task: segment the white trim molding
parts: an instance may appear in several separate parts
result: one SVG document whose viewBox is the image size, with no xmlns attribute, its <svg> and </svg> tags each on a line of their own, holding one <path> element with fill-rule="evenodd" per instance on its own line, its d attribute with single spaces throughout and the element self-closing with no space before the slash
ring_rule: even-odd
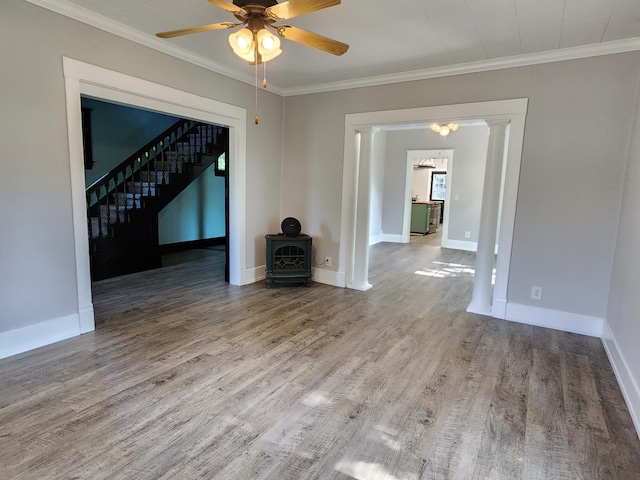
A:
<svg viewBox="0 0 640 480">
<path fill-rule="evenodd" d="M 605 319 L 603 328 L 602 339 L 603 345 L 613 369 L 617 380 L 622 392 L 637 432 L 640 438 L 640 387 L 636 382 L 632 373 L 632 370 L 627 362 L 607 321 Z"/>
<path fill-rule="evenodd" d="M 254 76 L 215 62 L 210 59 L 197 54 L 149 34 L 145 33 L 73 3 L 66 0 L 25 0 L 33 4 L 123 38 L 190 63 L 253 86 L 255 81 Z M 280 95 L 284 94 L 281 90 L 270 84 L 268 89 Z"/>
<path fill-rule="evenodd" d="M 602 336 L 604 320 L 602 318 L 561 311 L 508 302 L 506 305 L 505 320 L 567 332 L 585 335 L 599 338 Z"/>
<path fill-rule="evenodd" d="M 228 233 L 230 240 L 229 258 L 230 268 L 230 284 L 245 285 L 246 253 L 246 115 L 245 109 L 206 98 L 69 58 L 62 58 L 65 83 L 73 223 L 77 281 L 78 311 L 74 317 L 76 324 L 73 331 L 79 334 L 94 330 L 94 314 L 92 302 L 87 225 L 81 115 L 81 96 L 86 95 L 91 97 L 166 113 L 229 127 L 229 144 L 231 161 L 229 170 L 230 194 L 229 204 L 231 222 Z M 70 333 L 66 327 L 62 332 Z"/>
<path fill-rule="evenodd" d="M 344 273 L 334 271 L 325 269 L 317 268 L 313 268 L 313 281 L 324 284 L 337 287 L 345 287 L 345 278 Z"/>
<path fill-rule="evenodd" d="M 0 332 L 0 359 L 19 354 L 31 350 L 74 337 L 84 333 L 81 329 L 79 315 L 73 314 L 67 316 L 54 319 L 21 328 L 3 332 Z"/>
<path fill-rule="evenodd" d="M 363 78 L 297 87 L 285 88 L 270 84 L 269 90 L 282 96 L 291 96 L 334 91 L 443 77 L 563 61 L 640 50 L 640 37 L 626 39 L 568 48 L 465 63 Z M 25 0 L 28 2 L 118 36 L 242 82 L 253 85 L 254 77 L 238 70 L 216 62 L 170 43 L 160 40 L 154 36 L 143 32 L 65 0 Z"/>
<path fill-rule="evenodd" d="M 640 50 L 640 37 L 632 38 L 595 44 L 500 58 L 458 64 L 370 77 L 320 84 L 282 89 L 282 95 L 290 96 L 337 91 L 341 90 L 390 84 L 483 72 L 518 67 L 550 63 Z"/>
<path fill-rule="evenodd" d="M 258 282 L 264 280 L 266 277 L 266 267 L 267 266 L 263 265 L 250 269 L 243 270 L 242 275 L 242 285 L 245 285 Z"/>
<path fill-rule="evenodd" d="M 403 235 L 401 234 L 384 234 L 383 232 L 381 242 L 396 243 L 409 243 L 409 241 L 405 239 Z"/>
<path fill-rule="evenodd" d="M 364 283 L 353 282 L 353 278 L 363 278 L 367 274 L 368 260 L 359 257 L 368 256 L 368 248 L 356 248 L 358 231 L 368 231 L 368 227 L 361 219 L 366 216 L 369 208 L 363 189 L 370 188 L 367 182 L 368 171 L 360 167 L 366 164 L 366 157 L 361 150 L 360 133 L 369 129 L 386 129 L 391 125 L 407 125 L 419 123 L 429 123 L 454 118 L 460 121 L 488 121 L 502 120 L 510 122 L 510 131 L 506 148 L 505 173 L 502 186 L 503 204 L 500 216 L 498 242 L 500 246 L 496 263 L 496 272 L 493 298 L 504 299 L 507 294 L 515 218 L 515 213 L 524 134 L 525 119 L 528 106 L 528 98 L 515 99 L 381 111 L 358 113 L 345 115 L 345 129 L 340 244 L 338 263 L 339 271 L 345 271 L 348 287 L 361 290 L 371 287 Z M 495 312 L 503 312 L 503 308 L 489 313 L 499 319 Z"/>
<path fill-rule="evenodd" d="M 465 251 L 473 252 L 477 252 L 477 242 L 456 240 L 445 239 L 443 235 L 442 248 L 446 248 Z"/>
<path fill-rule="evenodd" d="M 370 235 L 369 240 L 369 246 L 372 246 L 382 242 L 383 236 L 382 232 L 378 234 Z"/>
<path fill-rule="evenodd" d="M 313 270 L 312 278 L 314 282 L 325 284 L 332 286 L 345 288 L 344 274 L 335 271 L 314 267 Z M 258 282 L 264 280 L 266 276 L 266 265 L 262 265 L 252 269 L 248 269 L 243 272 L 243 277 L 245 281 L 245 284 Z"/>
</svg>

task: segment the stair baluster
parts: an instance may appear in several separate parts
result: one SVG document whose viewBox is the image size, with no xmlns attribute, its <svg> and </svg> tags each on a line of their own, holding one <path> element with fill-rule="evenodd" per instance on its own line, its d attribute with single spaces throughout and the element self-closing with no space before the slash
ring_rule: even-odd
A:
<svg viewBox="0 0 640 480">
<path fill-rule="evenodd" d="M 192 120 L 181 120 L 132 155 L 118 166 L 86 189 L 87 213 L 90 242 L 92 276 L 94 280 L 159 266 L 159 254 L 157 234 L 157 213 L 213 162 L 214 152 L 211 147 L 217 144 L 226 129 L 222 127 L 200 124 Z M 221 141 L 215 150 L 219 154 L 223 153 L 226 142 Z M 211 154 L 204 163 L 201 156 L 206 153 Z M 130 222 L 134 221 L 143 223 L 137 228 Z M 117 240 L 118 232 L 124 240 Z M 115 262 L 120 262 L 121 267 L 115 267 Z M 141 216 L 136 211 L 145 212 Z"/>
</svg>

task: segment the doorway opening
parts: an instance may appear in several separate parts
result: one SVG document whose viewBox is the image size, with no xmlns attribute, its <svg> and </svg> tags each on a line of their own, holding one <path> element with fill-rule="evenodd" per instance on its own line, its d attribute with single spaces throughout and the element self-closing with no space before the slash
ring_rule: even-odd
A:
<svg viewBox="0 0 640 480">
<path fill-rule="evenodd" d="M 246 110 L 241 108 L 79 61 L 63 57 L 63 70 L 65 79 L 72 205 L 78 304 L 79 333 L 85 333 L 95 329 L 94 314 L 91 291 L 86 205 L 82 135 L 81 100 L 82 95 L 111 102 L 134 106 L 154 111 L 227 127 L 229 131 L 229 167 L 228 171 L 229 191 L 229 225 L 227 231 L 229 238 L 229 282 L 234 285 L 243 285 L 243 273 L 246 269 Z"/>
<path fill-rule="evenodd" d="M 430 234 L 440 231 L 441 236 L 441 245 L 444 246 L 448 237 L 448 228 L 450 213 L 450 199 L 446 197 L 451 193 L 451 188 L 447 189 L 447 184 L 451 182 L 454 149 L 449 148 L 445 149 L 407 150 L 406 165 L 406 175 L 404 189 L 404 212 L 402 236 L 404 243 L 411 241 L 411 235 Z M 422 212 L 426 207 L 428 203 L 428 218 L 423 218 Z M 434 175 L 437 182 L 435 198 L 433 193 L 434 181 Z M 439 204 L 433 210 L 434 215 L 431 215 L 433 202 Z"/>
<path fill-rule="evenodd" d="M 221 255 L 228 265 L 228 237 L 227 233 L 228 209 L 228 183 L 226 179 L 226 129 L 219 126 L 82 96 L 84 150 L 92 282 L 187 261 L 197 253 L 185 251 L 201 249 L 200 255 L 210 254 Z"/>
<path fill-rule="evenodd" d="M 386 125 L 421 124 L 453 119 L 464 121 L 476 121 L 480 119 L 489 124 L 502 125 L 501 137 L 504 144 L 504 173 L 499 187 L 502 200 L 501 209 L 497 203 L 483 200 L 482 210 L 497 218 L 499 213 L 499 223 L 498 242 L 500 246 L 495 263 L 495 285 L 491 289 L 490 278 L 488 287 L 492 292 L 488 309 L 473 312 L 504 319 L 506 314 L 507 294 L 515 218 L 516 202 L 524 133 L 524 127 L 528 102 L 527 98 L 473 103 L 345 115 L 345 129 L 341 237 L 341 246 L 338 272 L 344 275 L 346 287 L 361 290 L 372 288 L 368 281 L 368 258 L 369 230 L 368 225 L 370 174 L 370 156 L 375 132 Z M 493 263 L 495 245 L 488 245 L 496 240 L 485 241 L 480 237 L 477 249 Z M 478 287 L 474 283 L 474 293 Z"/>
</svg>

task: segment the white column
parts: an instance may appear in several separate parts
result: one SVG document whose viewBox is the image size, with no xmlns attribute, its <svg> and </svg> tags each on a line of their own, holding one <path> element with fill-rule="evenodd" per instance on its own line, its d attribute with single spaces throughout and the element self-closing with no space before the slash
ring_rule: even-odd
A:
<svg viewBox="0 0 640 480">
<path fill-rule="evenodd" d="M 488 120 L 489 136 L 482 202 L 479 229 L 473 292 L 471 302 L 467 309 L 468 312 L 491 316 L 492 296 L 492 280 L 495 258 L 495 249 L 498 221 L 498 216 L 505 145 L 506 131 L 509 121 L 505 120 L 492 121 Z"/>
<path fill-rule="evenodd" d="M 377 129 L 371 128 L 358 129 L 360 136 L 360 144 L 358 160 L 357 208 L 353 258 L 354 258 L 353 266 L 354 270 L 351 281 L 347 286 L 352 289 L 364 291 L 373 287 L 368 281 L 369 255 L 370 204 L 371 186 L 371 159 L 373 151 L 373 138 Z"/>
</svg>

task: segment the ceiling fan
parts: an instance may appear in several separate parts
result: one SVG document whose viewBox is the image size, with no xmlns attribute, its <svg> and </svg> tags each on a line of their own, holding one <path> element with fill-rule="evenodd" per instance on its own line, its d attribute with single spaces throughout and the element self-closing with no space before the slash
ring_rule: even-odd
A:
<svg viewBox="0 0 640 480">
<path fill-rule="evenodd" d="M 343 54 L 348 50 L 349 46 L 341 42 L 285 24 L 275 25 L 276 22 L 286 20 L 315 11 L 340 4 L 341 0 L 290 0 L 279 3 L 275 0 L 233 0 L 233 3 L 225 0 L 206 0 L 234 15 L 241 23 L 223 22 L 198 26 L 165 32 L 157 33 L 158 37 L 167 38 L 213 30 L 229 29 L 247 25 L 239 31 L 230 35 L 229 41 L 233 50 L 237 55 L 253 64 L 260 64 L 272 59 L 281 53 L 279 36 L 283 38 L 338 56 Z M 275 36 L 269 30 L 277 34 Z"/>
</svg>

